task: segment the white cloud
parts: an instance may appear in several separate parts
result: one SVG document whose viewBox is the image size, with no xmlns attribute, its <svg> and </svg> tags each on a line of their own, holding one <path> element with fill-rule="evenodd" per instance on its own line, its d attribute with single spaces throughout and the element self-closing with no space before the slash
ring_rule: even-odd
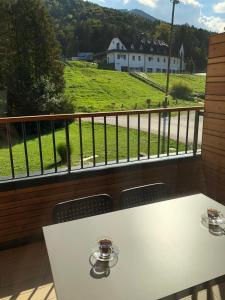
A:
<svg viewBox="0 0 225 300">
<path fill-rule="evenodd" d="M 225 13 L 225 0 L 224 2 L 220 2 L 214 5 L 213 8 L 214 12 L 219 13 Z"/>
<path fill-rule="evenodd" d="M 156 7 L 158 0 L 138 0 L 139 3 L 144 5 L 147 6 L 152 7 Z"/>
<path fill-rule="evenodd" d="M 143 5 L 147 6 L 152 7 L 152 8 L 157 6 L 157 4 L 158 0 L 137 0 L 137 2 Z M 129 0 L 123 0 L 124 5 L 125 4 L 127 4 L 131 1 Z"/>
<path fill-rule="evenodd" d="M 203 6 L 199 1 L 195 0 L 180 0 L 182 3 L 193 6 L 194 7 L 203 7 Z"/>
<path fill-rule="evenodd" d="M 135 0 L 139 3 L 146 6 L 152 7 L 152 8 L 157 6 L 159 0 Z M 184 4 L 193 6 L 194 7 L 203 7 L 203 5 L 197 0 L 180 0 L 180 2 Z M 131 1 L 129 0 L 123 0 L 124 5 L 125 4 L 127 4 Z"/>
<path fill-rule="evenodd" d="M 215 32 L 221 33 L 225 31 L 224 29 L 225 27 L 225 19 L 219 18 L 221 17 L 209 16 L 209 17 L 202 14 L 201 14 L 199 18 L 199 23 L 203 25 L 209 30 Z"/>
</svg>

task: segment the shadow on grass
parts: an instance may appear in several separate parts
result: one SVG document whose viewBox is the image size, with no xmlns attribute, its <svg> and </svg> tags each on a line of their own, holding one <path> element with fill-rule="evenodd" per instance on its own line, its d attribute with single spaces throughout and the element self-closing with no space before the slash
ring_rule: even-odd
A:
<svg viewBox="0 0 225 300">
<path fill-rule="evenodd" d="M 56 167 L 60 167 L 68 165 L 67 164 L 67 162 L 59 161 L 60 162 L 56 162 L 56 164 L 54 163 L 47 165 L 47 169 L 52 169 Z"/>
</svg>

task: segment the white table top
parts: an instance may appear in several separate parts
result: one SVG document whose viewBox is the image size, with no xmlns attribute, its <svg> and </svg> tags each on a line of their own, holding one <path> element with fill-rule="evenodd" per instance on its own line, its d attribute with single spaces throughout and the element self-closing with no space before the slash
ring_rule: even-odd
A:
<svg viewBox="0 0 225 300">
<path fill-rule="evenodd" d="M 155 300 L 178 292 L 225 274 L 225 236 L 213 236 L 201 223 L 201 215 L 211 207 L 218 209 L 225 215 L 225 207 L 202 194 L 180 198 L 92 217 L 45 227 L 44 233 L 53 274 L 58 300 L 95 300 L 104 298 L 110 300 Z M 91 267 L 89 263 L 89 257 L 94 244 L 100 237 L 109 236 L 120 249 L 118 264 L 112 268 L 109 277 L 100 279 L 95 279 L 90 276 Z"/>
</svg>

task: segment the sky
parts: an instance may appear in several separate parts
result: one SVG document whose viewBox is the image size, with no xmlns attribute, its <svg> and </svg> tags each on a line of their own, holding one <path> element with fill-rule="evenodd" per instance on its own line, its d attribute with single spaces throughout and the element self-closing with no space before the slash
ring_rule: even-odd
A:
<svg viewBox="0 0 225 300">
<path fill-rule="evenodd" d="M 211 31 L 220 33 L 225 31 L 225 0 L 180 0 L 180 4 L 176 5 L 175 20 L 175 24 L 182 24 L 187 23 L 195 26 L 199 28 L 207 29 Z M 159 19 L 170 22 L 171 16 L 171 11 L 172 5 L 171 0 L 89 0 L 102 6 L 120 9 L 133 9 L 135 8 L 140 9 Z"/>
</svg>

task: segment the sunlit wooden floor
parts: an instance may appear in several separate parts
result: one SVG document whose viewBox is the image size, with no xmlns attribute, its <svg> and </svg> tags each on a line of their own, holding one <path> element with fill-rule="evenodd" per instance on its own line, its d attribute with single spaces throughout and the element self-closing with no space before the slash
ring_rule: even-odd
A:
<svg viewBox="0 0 225 300">
<path fill-rule="evenodd" d="M 0 251 L 0 300 L 56 300 L 56 295 L 46 248 L 44 242 L 39 242 L 24 246 L 2 251 Z M 164 298 L 163 300 L 221 300 L 225 300 L 225 279 L 221 278 L 219 282 L 213 281 L 204 286 L 200 286 L 169 297 Z M 78 300 L 75 295 L 71 295 L 71 300 Z"/>
<path fill-rule="evenodd" d="M 55 291 L 51 272 L 47 252 L 44 243 L 41 242 L 35 243 L 25 246 L 3 251 L 0 252 L 0 300 L 10 300 L 56 300 Z"/>
</svg>

